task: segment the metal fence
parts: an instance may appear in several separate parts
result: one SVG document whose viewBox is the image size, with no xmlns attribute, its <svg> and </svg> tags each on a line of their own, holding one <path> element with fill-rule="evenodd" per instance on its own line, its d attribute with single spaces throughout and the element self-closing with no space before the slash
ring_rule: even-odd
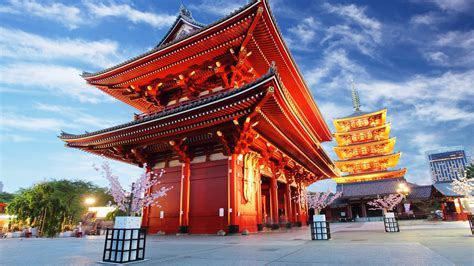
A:
<svg viewBox="0 0 474 266">
<path fill-rule="evenodd" d="M 311 236 L 312 240 L 327 240 L 331 239 L 330 228 L 329 222 L 325 221 L 311 221 L 310 224 L 311 232 Z"/>
<path fill-rule="evenodd" d="M 103 255 L 103 262 L 120 263 L 124 263 L 137 261 L 144 260 L 145 256 L 146 229 L 142 229 L 138 228 L 134 229 L 127 229 L 107 228 L 106 233 L 105 243 Z"/>
<path fill-rule="evenodd" d="M 384 218 L 385 233 L 386 232 L 400 232 L 399 227 L 399 226 L 398 222 L 396 218 Z"/>
</svg>

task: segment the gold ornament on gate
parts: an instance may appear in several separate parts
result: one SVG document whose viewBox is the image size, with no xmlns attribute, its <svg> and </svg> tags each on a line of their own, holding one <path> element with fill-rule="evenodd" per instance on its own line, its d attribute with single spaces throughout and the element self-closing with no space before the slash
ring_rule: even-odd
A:
<svg viewBox="0 0 474 266">
<path fill-rule="evenodd" d="M 254 194 L 256 184 L 259 173 L 259 165 L 258 167 L 259 156 L 257 153 L 253 152 L 248 152 L 244 157 L 244 167 L 243 190 L 243 194 L 244 198 L 247 202 L 251 202 L 253 194 Z"/>
</svg>

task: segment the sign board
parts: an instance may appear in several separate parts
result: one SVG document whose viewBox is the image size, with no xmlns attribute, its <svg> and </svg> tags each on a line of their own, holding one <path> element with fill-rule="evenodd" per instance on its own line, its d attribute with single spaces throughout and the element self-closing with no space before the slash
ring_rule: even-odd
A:
<svg viewBox="0 0 474 266">
<path fill-rule="evenodd" d="M 224 208 L 219 208 L 219 217 L 224 217 Z"/>
<path fill-rule="evenodd" d="M 324 222 L 326 221 L 326 217 L 323 213 L 323 215 L 313 215 L 313 221 L 318 222 Z"/>
<path fill-rule="evenodd" d="M 139 228 L 141 227 L 141 219 L 142 217 L 121 216 L 120 216 L 117 216 L 115 219 L 114 228 L 128 229 Z"/>
<path fill-rule="evenodd" d="M 164 217 L 164 211 L 162 211 L 164 210 L 160 211 L 160 219 L 163 219 Z"/>
<path fill-rule="evenodd" d="M 395 214 L 392 212 L 389 212 L 385 213 L 385 218 L 395 218 Z"/>
</svg>

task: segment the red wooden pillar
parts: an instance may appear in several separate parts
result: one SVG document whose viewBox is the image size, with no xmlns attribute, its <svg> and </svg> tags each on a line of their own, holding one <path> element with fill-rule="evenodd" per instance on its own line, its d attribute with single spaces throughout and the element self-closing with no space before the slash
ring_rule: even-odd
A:
<svg viewBox="0 0 474 266">
<path fill-rule="evenodd" d="M 229 207 L 228 205 L 229 215 L 229 227 L 228 229 L 229 233 L 238 233 L 239 231 L 238 209 L 237 194 L 238 167 L 238 154 L 232 154 L 229 159 L 229 172 L 228 183 L 229 181 L 228 188 L 228 199 Z"/>
<path fill-rule="evenodd" d="M 361 204 L 362 217 L 367 217 L 367 213 L 365 204 L 363 201 Z"/>
<path fill-rule="evenodd" d="M 292 198 L 292 223 L 297 223 L 298 219 L 298 214 L 297 216 L 298 210 L 298 204 L 296 198 L 295 190 L 294 188 L 292 189 L 290 185 L 290 189 Z"/>
<path fill-rule="evenodd" d="M 287 225 L 288 223 L 291 227 L 292 219 L 292 208 L 291 191 L 290 183 L 289 185 L 287 181 L 285 193 L 285 205 L 286 209 Z"/>
<path fill-rule="evenodd" d="M 142 227 L 148 227 L 149 225 L 149 219 L 150 207 L 144 207 L 142 211 L 142 224 L 141 222 Z M 152 187 L 153 188 L 150 188 L 145 192 L 148 196 L 151 192 L 152 193 L 154 188 Z M 146 171 L 147 173 L 151 171 L 153 171 L 152 167 L 148 166 L 147 165 Z M 151 178 L 154 178 L 154 175 L 151 175 Z"/>
<path fill-rule="evenodd" d="M 347 207 L 347 213 L 346 217 L 349 219 L 352 219 L 352 208 L 350 204 L 348 202 L 346 209 Z"/>
<path fill-rule="evenodd" d="M 187 233 L 189 224 L 189 216 L 190 194 L 190 177 L 191 173 L 190 168 L 190 161 L 186 160 L 182 166 L 181 186 L 180 213 L 180 233 Z"/>
<path fill-rule="evenodd" d="M 263 215 L 262 211 L 263 209 L 262 204 L 261 185 L 261 176 L 259 173 L 259 176 L 257 180 L 257 194 L 256 198 L 257 210 L 257 227 L 258 231 L 262 231 L 263 229 Z"/>
<path fill-rule="evenodd" d="M 275 177 L 271 178 L 270 185 L 271 206 L 272 224 L 272 229 L 278 229 L 279 227 L 279 223 L 278 204 L 278 186 L 276 177 L 274 176 Z"/>
<path fill-rule="evenodd" d="M 307 216 L 306 209 L 307 211 L 306 204 L 306 199 L 303 204 L 301 202 L 299 205 L 299 217 L 298 215 L 299 221 L 297 221 L 301 223 L 301 225 L 306 224 Z M 300 196 L 302 192 L 301 184 L 298 188 L 299 194 Z"/>
</svg>

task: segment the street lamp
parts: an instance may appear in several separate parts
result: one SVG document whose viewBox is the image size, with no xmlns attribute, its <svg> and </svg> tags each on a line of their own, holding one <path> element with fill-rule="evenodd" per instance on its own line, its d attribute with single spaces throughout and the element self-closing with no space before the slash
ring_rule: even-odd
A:
<svg viewBox="0 0 474 266">
<path fill-rule="evenodd" d="M 404 199 L 405 199 L 408 194 L 409 194 L 410 190 L 410 188 L 405 184 L 407 183 L 399 183 L 399 184 L 396 191 L 398 194 L 402 195 Z"/>
<path fill-rule="evenodd" d="M 410 191 L 410 189 L 407 185 L 406 183 L 399 183 L 399 184 L 396 191 L 398 194 L 402 195 L 404 203 L 405 201 L 406 203 L 406 198 Z M 404 204 L 405 212 L 408 213 L 409 211 L 409 206 L 408 204 L 408 208 L 406 204 Z"/>
<path fill-rule="evenodd" d="M 96 203 L 96 199 L 92 197 L 87 197 L 86 199 L 85 197 L 84 203 L 89 206 L 94 205 Z"/>
</svg>

